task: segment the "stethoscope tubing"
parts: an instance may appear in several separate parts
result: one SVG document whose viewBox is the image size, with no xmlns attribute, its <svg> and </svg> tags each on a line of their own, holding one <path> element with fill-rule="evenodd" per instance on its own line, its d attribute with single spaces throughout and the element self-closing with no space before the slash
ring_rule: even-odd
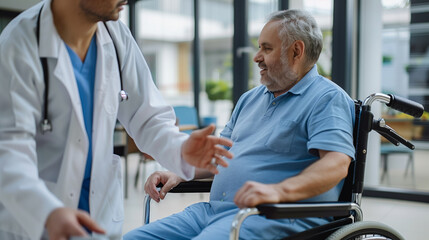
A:
<svg viewBox="0 0 429 240">
<path fill-rule="evenodd" d="M 49 103 L 48 105 L 49 87 L 49 83 L 48 66 L 46 57 L 40 57 L 41 65 L 42 65 L 43 75 L 45 87 L 43 110 L 43 119 L 41 123 L 41 128 L 42 134 L 48 131 L 52 131 L 52 124 L 48 117 Z M 115 51 L 120 78 L 120 87 L 121 89 L 119 93 L 119 98 L 121 102 L 128 100 L 128 92 L 124 91 L 122 75 L 121 66 L 118 51 L 115 45 L 115 43 L 108 27 L 105 21 L 103 23 L 109 35 L 112 40 Z M 40 47 L 40 21 L 41 13 L 43 8 L 43 4 L 37 16 L 36 36 L 37 42 L 38 47 Z"/>
</svg>

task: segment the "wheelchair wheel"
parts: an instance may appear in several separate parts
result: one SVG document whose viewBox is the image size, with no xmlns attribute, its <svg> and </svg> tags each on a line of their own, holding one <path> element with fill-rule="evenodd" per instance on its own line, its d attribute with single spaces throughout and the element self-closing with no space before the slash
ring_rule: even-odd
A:
<svg viewBox="0 0 429 240">
<path fill-rule="evenodd" d="M 338 230 L 329 236 L 326 240 L 405 240 L 397 231 L 386 225 L 381 223 L 369 221 L 364 221 L 362 222 L 357 222 L 343 227 Z"/>
</svg>

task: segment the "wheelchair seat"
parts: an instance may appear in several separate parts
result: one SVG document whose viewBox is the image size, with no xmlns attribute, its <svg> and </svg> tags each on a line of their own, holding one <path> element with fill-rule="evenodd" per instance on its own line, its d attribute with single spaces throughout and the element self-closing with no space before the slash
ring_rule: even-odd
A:
<svg viewBox="0 0 429 240">
<path fill-rule="evenodd" d="M 236 215 L 232 223 L 230 234 L 230 240 L 239 239 L 240 226 L 245 219 L 249 216 L 258 214 L 264 216 L 268 219 L 293 218 L 318 217 L 334 217 L 334 220 L 326 224 L 309 229 L 284 238 L 288 240 L 321 239 L 328 239 L 332 240 L 345 239 L 388 239 L 399 240 L 404 239 L 397 231 L 384 224 L 376 222 L 367 222 L 363 221 L 363 214 L 360 206 L 364 183 L 364 175 L 367 152 L 368 136 L 369 132 L 375 131 L 384 137 L 395 145 L 403 144 L 413 151 L 414 145 L 405 139 L 398 135 L 395 131 L 385 124 L 383 119 L 375 120 L 371 110 L 371 105 L 375 100 L 386 104 L 387 106 L 403 112 L 415 117 L 420 117 L 424 110 L 421 104 L 397 96 L 375 93 L 366 98 L 363 102 L 359 101 L 355 101 L 355 123 L 353 135 L 354 144 L 356 152 L 354 160 L 350 164 L 348 174 L 344 181 L 344 183 L 341 193 L 337 202 L 319 202 L 262 204 L 252 208 L 242 208 Z M 190 181 L 182 183 L 175 187 L 169 192 L 210 192 L 211 182 Z M 150 205 L 150 198 L 147 194 L 145 198 L 144 217 L 144 224 L 149 223 Z"/>
</svg>

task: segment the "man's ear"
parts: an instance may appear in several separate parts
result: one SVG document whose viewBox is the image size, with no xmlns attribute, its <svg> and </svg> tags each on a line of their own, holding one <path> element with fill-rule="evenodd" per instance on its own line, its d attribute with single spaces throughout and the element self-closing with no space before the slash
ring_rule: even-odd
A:
<svg viewBox="0 0 429 240">
<path fill-rule="evenodd" d="M 298 40 L 294 42 L 291 47 L 291 51 L 293 52 L 293 60 L 294 62 L 297 61 L 304 59 L 305 45 L 303 41 L 299 40 Z"/>
</svg>

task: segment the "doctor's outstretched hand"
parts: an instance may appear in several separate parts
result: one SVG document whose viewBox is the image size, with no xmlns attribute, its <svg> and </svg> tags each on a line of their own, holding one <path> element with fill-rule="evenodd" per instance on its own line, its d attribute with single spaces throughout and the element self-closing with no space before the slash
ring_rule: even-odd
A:
<svg viewBox="0 0 429 240">
<path fill-rule="evenodd" d="M 182 156 L 185 161 L 192 165 L 196 167 L 205 169 L 209 171 L 214 174 L 218 174 L 217 165 L 220 165 L 224 167 L 228 166 L 227 162 L 222 157 L 226 157 L 230 159 L 233 158 L 233 154 L 222 146 L 231 147 L 232 145 L 232 141 L 228 139 L 214 136 L 210 134 L 215 130 L 215 126 L 212 124 L 207 127 L 200 130 L 194 131 L 187 140 L 183 143 L 182 148 Z"/>
<path fill-rule="evenodd" d="M 45 227 L 46 227 L 50 240 L 67 240 L 73 236 L 88 236 L 87 231 L 81 226 L 84 226 L 93 232 L 101 234 L 105 234 L 105 232 L 95 221 L 90 218 L 89 214 L 83 211 L 62 207 L 63 208 L 58 208 L 52 211 L 47 218 Z"/>
</svg>

